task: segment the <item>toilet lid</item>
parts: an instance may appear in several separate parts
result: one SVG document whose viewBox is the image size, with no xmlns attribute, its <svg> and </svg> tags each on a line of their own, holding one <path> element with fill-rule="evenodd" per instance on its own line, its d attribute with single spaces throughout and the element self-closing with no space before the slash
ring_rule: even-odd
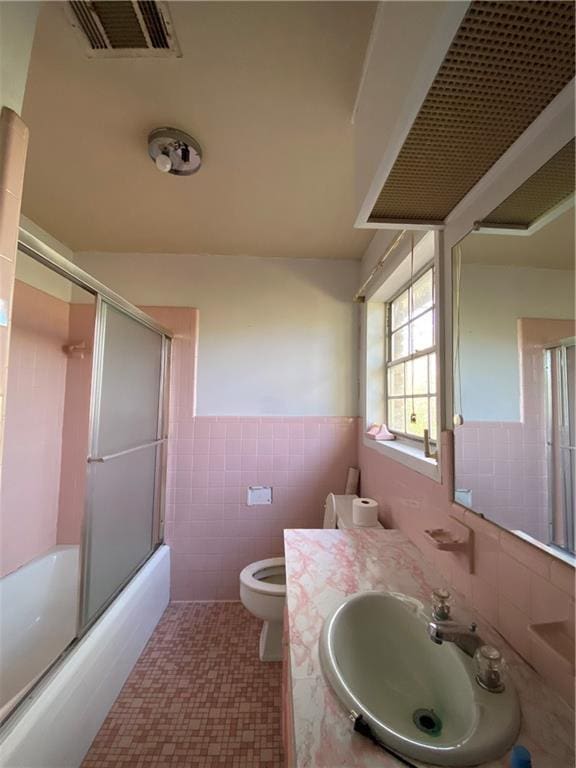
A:
<svg viewBox="0 0 576 768">
<path fill-rule="evenodd" d="M 323 525 L 323 529 L 332 529 L 336 528 L 337 523 L 335 494 L 331 493 L 326 497 L 325 507 L 325 511 Z"/>
</svg>

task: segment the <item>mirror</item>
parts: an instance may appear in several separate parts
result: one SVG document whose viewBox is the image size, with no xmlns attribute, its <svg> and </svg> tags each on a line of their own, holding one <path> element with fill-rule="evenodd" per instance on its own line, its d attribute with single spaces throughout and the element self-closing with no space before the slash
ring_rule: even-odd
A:
<svg viewBox="0 0 576 768">
<path fill-rule="evenodd" d="M 527 539 L 549 546 L 556 554 L 574 562 L 575 542 L 574 481 L 575 473 L 575 283 L 574 144 L 573 140 L 505 200 L 453 249 L 455 501 Z"/>
</svg>

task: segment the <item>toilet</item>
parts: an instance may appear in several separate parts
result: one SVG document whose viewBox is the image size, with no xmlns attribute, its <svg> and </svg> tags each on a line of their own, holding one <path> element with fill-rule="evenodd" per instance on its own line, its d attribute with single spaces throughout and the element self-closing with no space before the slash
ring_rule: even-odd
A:
<svg viewBox="0 0 576 768">
<path fill-rule="evenodd" d="M 245 567 L 240 574 L 240 597 L 243 604 L 252 614 L 264 622 L 260 636 L 259 653 L 260 661 L 282 661 L 282 646 L 283 618 L 286 590 L 285 557 L 276 557 L 255 562 Z M 330 493 L 326 499 L 323 529 L 346 529 L 355 527 L 352 517 L 352 502 L 356 495 L 337 495 Z M 373 528 L 383 528 L 379 522 Z"/>
</svg>

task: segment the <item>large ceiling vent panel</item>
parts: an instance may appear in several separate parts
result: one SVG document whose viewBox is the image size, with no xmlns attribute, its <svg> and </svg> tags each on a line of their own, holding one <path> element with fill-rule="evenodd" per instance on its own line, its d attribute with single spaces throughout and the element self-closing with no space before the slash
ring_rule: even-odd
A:
<svg viewBox="0 0 576 768">
<path fill-rule="evenodd" d="M 180 50 L 173 31 L 171 19 L 166 4 L 152 0 L 72 0 L 68 3 L 69 17 L 71 22 L 81 36 L 90 57 L 157 57 L 180 56 Z"/>
<path fill-rule="evenodd" d="M 575 159 L 575 141 L 571 140 L 559 151 L 507 198 L 481 222 L 481 227 L 486 227 L 528 229 L 541 218 L 573 198 L 576 184 Z"/>
<path fill-rule="evenodd" d="M 369 222 L 441 222 L 570 81 L 574 77 L 575 3 L 550 0 L 492 2 L 488 0 L 472 1 L 389 174 L 369 218 Z"/>
</svg>

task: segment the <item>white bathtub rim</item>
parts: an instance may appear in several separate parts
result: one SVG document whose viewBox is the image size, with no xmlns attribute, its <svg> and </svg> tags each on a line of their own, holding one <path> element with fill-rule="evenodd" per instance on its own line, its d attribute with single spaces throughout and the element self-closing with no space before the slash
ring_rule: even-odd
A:
<svg viewBox="0 0 576 768">
<path fill-rule="evenodd" d="M 91 658 L 103 655 L 108 645 L 114 642 L 114 620 L 126 614 L 126 602 L 138 596 L 142 582 L 146 581 L 161 561 L 169 556 L 170 547 L 164 544 L 157 548 L 104 612 L 79 640 L 74 640 L 42 675 L 34 686 L 22 699 L 15 710 L 0 727 L 0 759 L 6 743 L 10 738 L 23 724 L 32 707 L 38 707 L 40 716 L 51 704 L 50 700 L 55 693 L 62 692 L 74 683 L 75 676 L 73 672 L 80 669 L 83 662 L 77 658 L 85 651 L 95 633 L 99 633 L 103 623 L 110 623 L 110 629 L 104 643 L 97 646 L 91 651 Z"/>
<path fill-rule="evenodd" d="M 79 545 L 57 545 L 45 553 L 0 579 L 0 644 L 2 656 L 0 660 L 0 678 L 2 682 L 2 694 L 0 700 L 0 721 L 5 719 L 15 703 L 23 699 L 31 688 L 45 673 L 69 646 L 77 634 L 77 624 L 79 581 Z"/>
<path fill-rule="evenodd" d="M 4 582 L 12 577 L 20 574 L 22 570 L 35 566 L 38 562 L 51 555 L 63 550 L 72 549 L 79 550 L 81 545 L 75 544 L 55 544 L 54 546 L 44 552 L 39 554 L 30 560 L 20 565 L 13 570 L 0 577 L 0 582 Z"/>
</svg>

